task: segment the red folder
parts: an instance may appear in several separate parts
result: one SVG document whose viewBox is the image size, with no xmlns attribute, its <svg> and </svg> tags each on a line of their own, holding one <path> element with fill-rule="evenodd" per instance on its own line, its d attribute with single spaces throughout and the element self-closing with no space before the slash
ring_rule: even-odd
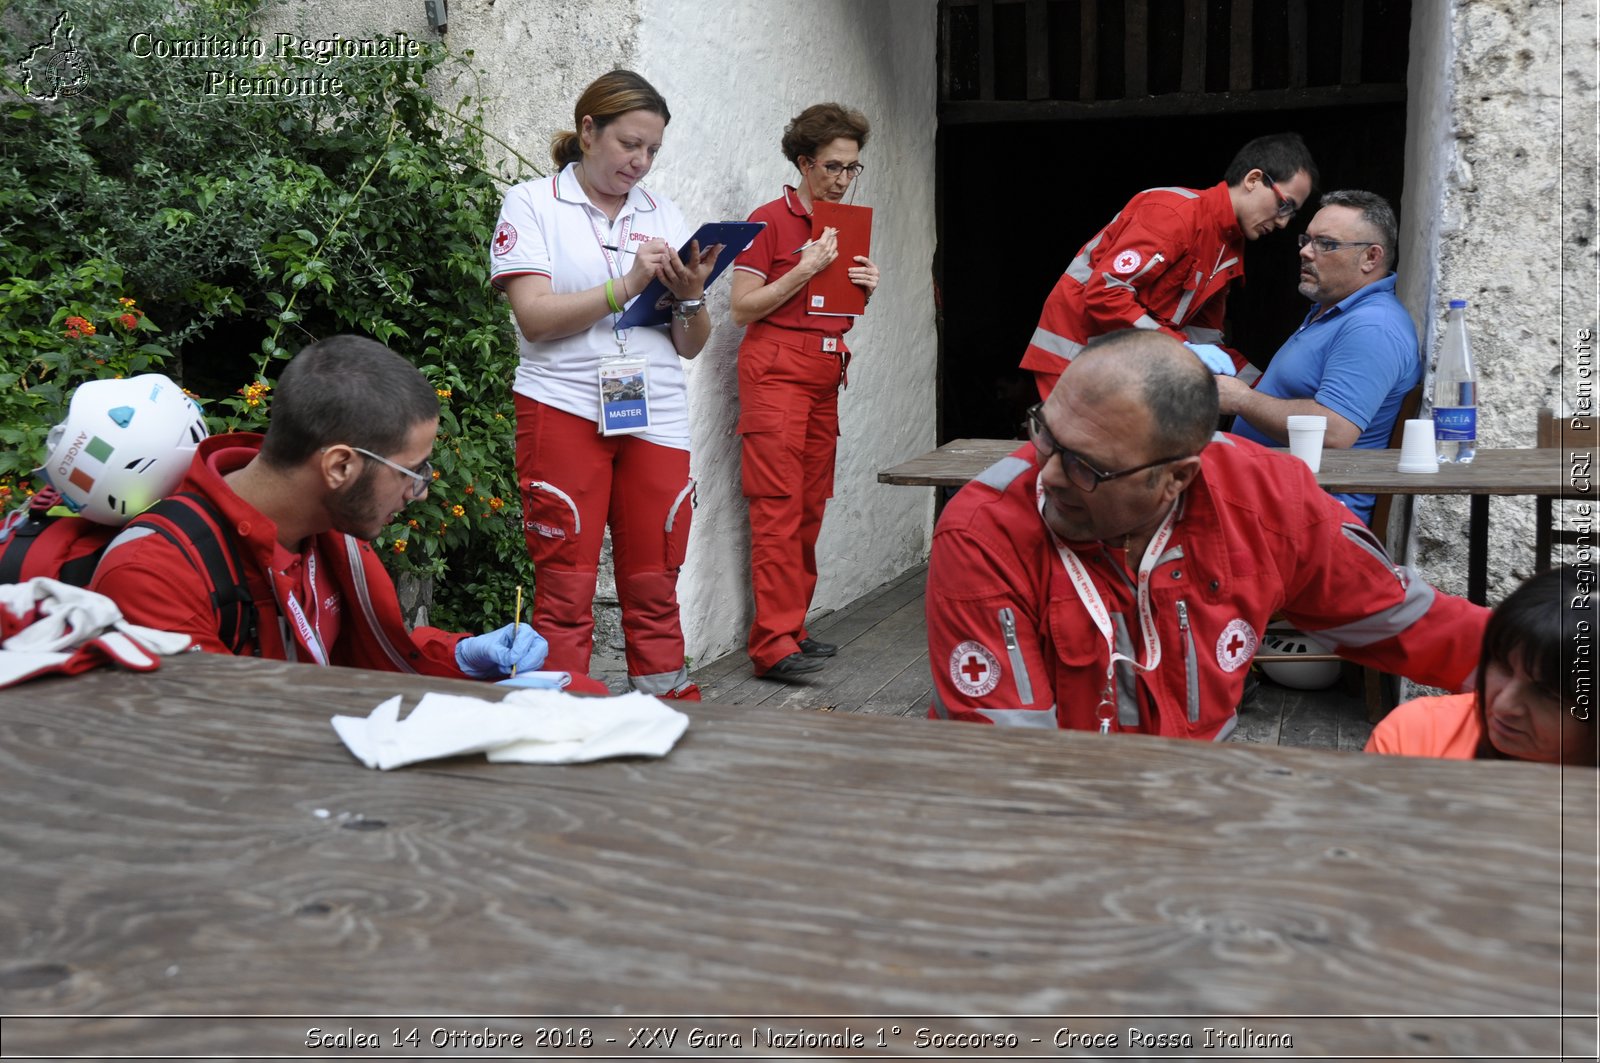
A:
<svg viewBox="0 0 1600 1063">
<path fill-rule="evenodd" d="M 839 253 L 832 263 L 808 282 L 806 293 L 807 313 L 825 316 L 854 316 L 863 314 L 866 307 L 865 290 L 850 281 L 848 270 L 859 265 L 854 256 L 870 256 L 872 208 L 817 200 L 812 206 L 812 239 L 818 238 L 826 226 L 836 228 Z"/>
</svg>

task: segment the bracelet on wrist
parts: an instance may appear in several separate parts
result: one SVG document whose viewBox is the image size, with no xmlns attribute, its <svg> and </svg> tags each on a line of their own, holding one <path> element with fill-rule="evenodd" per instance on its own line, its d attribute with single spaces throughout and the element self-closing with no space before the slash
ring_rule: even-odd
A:
<svg viewBox="0 0 1600 1063">
<path fill-rule="evenodd" d="M 703 311 L 705 304 L 703 299 L 691 299 L 687 300 L 674 300 L 672 311 L 675 317 L 687 324 L 696 315 Z"/>
<path fill-rule="evenodd" d="M 614 288 L 614 280 L 609 278 L 605 281 L 604 288 L 604 292 L 608 307 L 614 313 L 621 313 L 622 307 L 617 300 Z"/>
</svg>

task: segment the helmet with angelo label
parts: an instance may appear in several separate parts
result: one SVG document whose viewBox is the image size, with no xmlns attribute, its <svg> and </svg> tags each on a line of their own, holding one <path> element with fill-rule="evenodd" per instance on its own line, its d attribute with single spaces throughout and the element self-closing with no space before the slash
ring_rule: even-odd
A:
<svg viewBox="0 0 1600 1063">
<path fill-rule="evenodd" d="M 124 524 L 176 488 L 190 464 L 195 448 L 208 434 L 199 407 L 172 381 L 162 374 L 146 374 L 125 379 L 92 380 L 81 385 L 73 395 L 66 419 L 51 429 L 47 439 L 48 457 L 41 471 L 69 507 L 89 520 L 116 527 Z"/>
</svg>

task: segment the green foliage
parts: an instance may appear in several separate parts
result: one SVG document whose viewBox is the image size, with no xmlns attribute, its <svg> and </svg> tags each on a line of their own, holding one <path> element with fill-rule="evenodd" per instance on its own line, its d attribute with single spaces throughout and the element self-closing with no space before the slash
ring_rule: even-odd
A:
<svg viewBox="0 0 1600 1063">
<path fill-rule="evenodd" d="M 83 379 L 148 371 L 165 371 L 200 397 L 213 431 L 263 428 L 275 377 L 292 353 L 317 338 L 347 331 L 372 336 L 413 360 L 440 393 L 442 410 L 436 484 L 427 499 L 407 507 L 379 543 L 392 570 L 435 577 L 434 623 L 478 631 L 508 619 L 516 584 L 533 582 L 520 531 L 510 389 L 517 351 L 505 306 L 486 283 L 487 246 L 504 185 L 527 174 L 493 174 L 470 96 L 453 112 L 436 101 L 432 90 L 471 71 L 436 43 L 423 43 L 423 55 L 388 58 L 277 56 L 274 41 L 285 11 L 256 0 L 207 0 L 176 6 L 161 0 L 65 0 L 6 13 L 15 50 L 3 58 L 8 76 L 49 33 L 57 11 L 69 11 L 84 77 L 80 94 L 41 102 L 6 75 L 0 88 L 0 337 L 0 488 L 18 483 L 43 456 L 43 432 L 62 415 L 65 396 Z M 265 56 L 195 60 L 152 55 L 153 41 L 262 40 Z M 320 92 L 262 97 L 224 90 L 260 78 L 322 79 Z M 74 316 L 93 324 L 93 334 L 66 324 Z M 132 329 L 119 320 L 131 308 L 140 312 Z M 266 14 L 273 30 L 251 30 Z"/>
</svg>

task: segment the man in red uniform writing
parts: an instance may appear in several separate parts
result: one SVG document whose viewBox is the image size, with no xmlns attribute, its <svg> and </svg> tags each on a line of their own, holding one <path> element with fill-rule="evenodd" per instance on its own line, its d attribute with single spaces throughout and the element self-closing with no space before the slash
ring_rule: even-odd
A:
<svg viewBox="0 0 1600 1063">
<path fill-rule="evenodd" d="M 1311 195 L 1319 177 L 1315 163 L 1298 134 L 1281 134 L 1254 139 L 1239 150 L 1218 185 L 1202 190 L 1174 187 L 1149 189 L 1138 194 L 1080 250 L 1047 298 L 1020 367 L 1033 372 L 1041 399 L 1047 399 L 1058 377 L 1087 342 L 1097 336 L 1131 327 L 1162 332 L 1201 347 L 1196 353 L 1216 372 L 1258 375 L 1242 356 L 1215 348 L 1222 338 L 1227 292 L 1232 282 L 1244 275 L 1243 245 L 1286 226 Z"/>
<path fill-rule="evenodd" d="M 306 347 L 285 368 L 277 384 L 268 432 L 213 436 L 201 443 L 175 497 L 188 506 L 178 519 L 147 515 L 135 519 L 106 549 L 91 584 L 136 624 L 190 635 L 197 650 L 459 678 L 495 679 L 542 665 L 546 646 L 529 625 L 507 625 L 487 635 L 470 636 L 423 627 L 407 631 L 391 578 L 369 544 L 406 504 L 426 496 L 432 479 L 431 455 L 438 429 L 438 398 L 432 386 L 414 366 L 373 339 L 337 335 Z M 227 572 L 212 571 L 226 557 Z M 241 623 L 235 603 L 246 603 Z"/>
<path fill-rule="evenodd" d="M 926 600 L 934 717 L 1011 726 L 1126 731 L 1220 741 L 1232 732 L 1248 668 L 1268 620 L 1277 613 L 1352 661 L 1453 691 L 1464 688 L 1473 674 L 1488 610 L 1434 590 L 1416 572 L 1395 566 L 1367 526 L 1323 490 L 1300 460 L 1212 430 L 1219 411 L 1215 378 L 1179 341 L 1155 331 L 1127 330 L 1095 340 L 1073 361 L 1046 402 L 1030 411 L 1030 441 L 965 486 L 945 510 L 934 535 Z"/>
</svg>

